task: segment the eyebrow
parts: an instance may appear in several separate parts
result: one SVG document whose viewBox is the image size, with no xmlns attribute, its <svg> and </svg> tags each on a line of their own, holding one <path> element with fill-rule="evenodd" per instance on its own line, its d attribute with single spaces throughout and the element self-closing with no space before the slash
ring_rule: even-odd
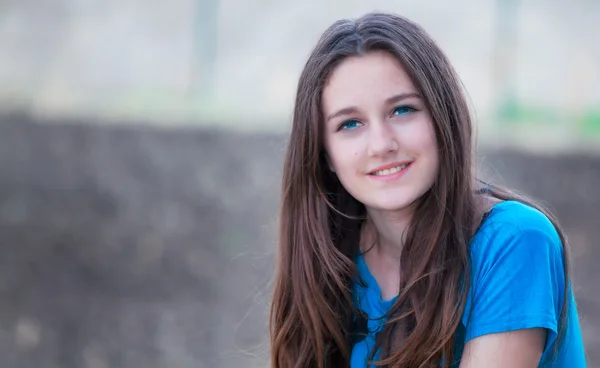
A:
<svg viewBox="0 0 600 368">
<path fill-rule="evenodd" d="M 408 93 L 403 93 L 392 96 L 386 99 L 386 104 L 396 103 L 409 98 L 422 98 L 419 94 L 415 92 L 406 92 Z M 334 118 L 345 115 L 349 115 L 358 112 L 358 107 L 351 106 L 339 110 L 336 112 L 331 114 L 327 117 L 326 122 Z"/>
</svg>

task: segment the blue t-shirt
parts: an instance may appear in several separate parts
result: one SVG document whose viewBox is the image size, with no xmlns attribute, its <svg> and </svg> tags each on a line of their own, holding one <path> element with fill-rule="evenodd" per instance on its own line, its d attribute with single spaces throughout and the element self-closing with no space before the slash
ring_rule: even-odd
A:
<svg viewBox="0 0 600 368">
<path fill-rule="evenodd" d="M 562 245 L 557 232 L 550 221 L 542 213 L 531 207 L 515 201 L 505 201 L 494 206 L 470 244 L 471 286 L 461 324 L 456 332 L 456 353 L 457 365 L 466 342 L 481 335 L 536 327 L 547 329 L 547 339 L 540 366 L 546 368 L 579 368 L 586 367 L 583 344 L 575 301 L 569 282 L 568 305 L 568 320 L 564 330 L 565 335 L 557 355 L 553 355 L 553 347 L 558 335 L 558 323 L 564 298 L 565 282 L 563 264 Z M 375 336 L 382 328 L 384 321 L 383 317 L 397 298 L 382 301 L 379 286 L 367 267 L 363 257 L 359 256 L 356 261 L 358 271 L 366 287 L 354 282 L 354 304 L 368 316 L 367 326 L 369 333 L 363 340 L 356 342 L 352 349 L 351 368 L 364 368 L 375 343 Z"/>
</svg>

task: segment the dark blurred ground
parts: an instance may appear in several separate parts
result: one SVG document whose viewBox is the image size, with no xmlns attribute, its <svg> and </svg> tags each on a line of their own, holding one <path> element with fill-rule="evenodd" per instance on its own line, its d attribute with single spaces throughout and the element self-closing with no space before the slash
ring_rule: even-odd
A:
<svg viewBox="0 0 600 368">
<path fill-rule="evenodd" d="M 284 139 L 277 135 L 235 133 L 203 129 L 160 129 L 81 124 L 76 121 L 40 124 L 24 114 L 0 115 L 0 366 L 10 368 L 199 367 L 266 367 L 265 327 Z M 600 366 L 600 271 L 600 248 L 596 245 L 600 235 L 600 157 L 570 156 L 540 157 L 524 153 L 488 150 L 480 153 L 487 178 L 491 176 L 546 202 L 556 211 L 571 240 L 575 286 L 591 368 Z"/>
</svg>

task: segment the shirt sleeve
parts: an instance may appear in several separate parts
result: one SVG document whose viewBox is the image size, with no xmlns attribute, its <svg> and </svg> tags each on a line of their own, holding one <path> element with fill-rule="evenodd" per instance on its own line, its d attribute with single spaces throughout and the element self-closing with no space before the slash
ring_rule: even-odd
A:
<svg viewBox="0 0 600 368">
<path fill-rule="evenodd" d="M 466 341 L 487 334 L 531 328 L 544 328 L 548 330 L 547 349 L 556 339 L 559 320 L 564 297 L 565 284 L 562 245 L 555 229 L 549 222 L 540 226 L 521 226 L 521 224 L 497 224 L 496 228 L 488 231 L 471 252 L 471 283 L 463 322 L 466 328 Z"/>
</svg>

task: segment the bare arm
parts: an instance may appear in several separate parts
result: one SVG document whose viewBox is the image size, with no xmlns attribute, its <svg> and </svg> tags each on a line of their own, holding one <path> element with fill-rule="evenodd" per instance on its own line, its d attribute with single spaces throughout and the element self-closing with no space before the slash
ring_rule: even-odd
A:
<svg viewBox="0 0 600 368">
<path fill-rule="evenodd" d="M 460 368 L 481 368 L 479 367 L 492 368 L 508 367 L 515 368 L 537 368 L 540 361 L 544 347 L 547 333 L 545 329 L 541 328 L 536 328 L 532 329 L 525 329 L 507 332 L 490 334 L 481 336 L 469 341 L 465 346 L 461 361 Z"/>
</svg>

